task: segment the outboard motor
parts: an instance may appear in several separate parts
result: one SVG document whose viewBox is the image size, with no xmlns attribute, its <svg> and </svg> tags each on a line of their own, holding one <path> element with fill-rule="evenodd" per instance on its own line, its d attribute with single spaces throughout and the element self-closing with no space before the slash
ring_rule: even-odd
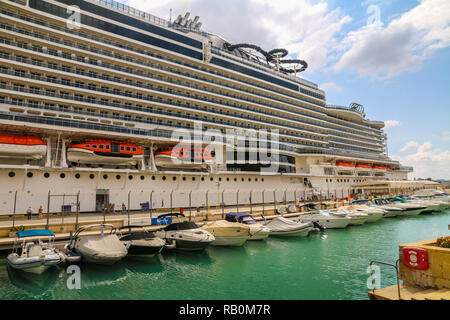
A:
<svg viewBox="0 0 450 320">
<path fill-rule="evenodd" d="M 318 231 L 322 232 L 326 230 L 326 228 L 322 226 L 318 223 L 316 222 L 312 222 L 314 227 L 316 230 L 316 231 L 320 232 Z"/>
</svg>

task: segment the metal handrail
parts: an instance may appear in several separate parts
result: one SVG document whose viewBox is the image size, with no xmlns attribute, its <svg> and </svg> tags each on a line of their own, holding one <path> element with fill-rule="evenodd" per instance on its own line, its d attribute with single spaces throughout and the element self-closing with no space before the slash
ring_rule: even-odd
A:
<svg viewBox="0 0 450 320">
<path fill-rule="evenodd" d="M 380 264 L 390 266 L 394 268 L 395 268 L 396 272 L 397 285 L 398 295 L 399 300 L 401 300 L 400 286 L 399 277 L 399 263 L 400 259 L 397 259 L 396 263 L 395 265 L 379 261 L 375 260 L 371 261 L 369 267 L 370 265 L 370 276 L 372 284 L 372 292 L 375 293 L 375 288 L 373 284 L 374 284 L 373 274 L 372 265 L 376 263 L 376 264 Z"/>
</svg>

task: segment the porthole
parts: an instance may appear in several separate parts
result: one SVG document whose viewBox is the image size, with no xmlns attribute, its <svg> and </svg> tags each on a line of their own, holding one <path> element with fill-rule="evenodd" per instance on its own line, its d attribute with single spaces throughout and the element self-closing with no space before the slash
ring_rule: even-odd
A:
<svg viewBox="0 0 450 320">
<path fill-rule="evenodd" d="M 108 179 L 108 175 L 106 174 L 104 174 L 103 177 L 105 180 Z"/>
<path fill-rule="evenodd" d="M 248 181 L 251 182 L 251 178 L 248 178 Z"/>
<path fill-rule="evenodd" d="M 264 182 L 264 178 L 262 178 L 261 181 Z"/>
<path fill-rule="evenodd" d="M 165 175 L 164 177 L 163 175 L 162 180 L 165 181 L 166 179 Z"/>
<path fill-rule="evenodd" d="M 234 178 L 234 182 L 237 182 L 237 178 Z"/>
<path fill-rule="evenodd" d="M 15 172 L 10 172 L 8 173 L 9 177 L 13 178 L 15 176 Z"/>
<path fill-rule="evenodd" d="M 205 178 L 203 177 L 202 176 L 201 181 L 205 181 Z"/>
<path fill-rule="evenodd" d="M 227 182 L 231 181 L 230 180 L 230 178 L 227 178 Z"/>
<path fill-rule="evenodd" d="M 173 177 L 172 180 L 175 181 L 178 179 L 175 177 Z"/>
<path fill-rule="evenodd" d="M 152 180 L 156 180 L 156 177 L 154 176 L 152 176 Z"/>
<path fill-rule="evenodd" d="M 129 180 L 133 180 L 133 176 L 131 175 L 128 176 Z"/>
<path fill-rule="evenodd" d="M 44 177 L 47 178 L 51 177 L 50 176 L 50 174 L 48 173 L 44 173 Z"/>
<path fill-rule="evenodd" d="M 65 173 L 61 173 L 60 176 L 61 179 L 64 179 L 66 177 Z"/>
<path fill-rule="evenodd" d="M 258 182 L 258 180 L 259 179 L 255 178 L 255 182 Z"/>
<path fill-rule="evenodd" d="M 220 178 L 219 176 L 219 182 L 223 181 L 222 180 L 221 176 Z"/>
<path fill-rule="evenodd" d="M 214 178 L 210 178 L 210 181 L 213 182 L 214 180 Z"/>
<path fill-rule="evenodd" d="M 244 178 L 241 178 L 241 181 L 244 182 Z"/>
<path fill-rule="evenodd" d="M 80 177 L 80 174 L 77 173 L 75 176 L 76 179 L 80 179 L 81 175 Z"/>
<path fill-rule="evenodd" d="M 119 180 L 121 179 L 121 176 L 120 175 L 116 175 L 116 179 Z"/>
<path fill-rule="evenodd" d="M 95 175 L 94 174 L 90 174 L 89 177 L 90 179 L 94 179 L 95 177 Z"/>
<path fill-rule="evenodd" d="M 183 177 L 182 180 L 185 181 L 186 181 L 186 177 Z"/>
<path fill-rule="evenodd" d="M 196 178 L 194 177 L 192 177 L 192 181 L 196 181 Z"/>
<path fill-rule="evenodd" d="M 27 175 L 28 178 L 32 178 L 33 177 L 33 173 L 32 172 L 28 172 Z"/>
</svg>

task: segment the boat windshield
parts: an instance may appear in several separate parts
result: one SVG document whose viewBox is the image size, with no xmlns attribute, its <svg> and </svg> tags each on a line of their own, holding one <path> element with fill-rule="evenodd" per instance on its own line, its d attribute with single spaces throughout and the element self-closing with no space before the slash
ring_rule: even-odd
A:
<svg viewBox="0 0 450 320">
<path fill-rule="evenodd" d="M 185 230 L 198 229 L 199 227 L 196 223 L 192 222 L 182 222 L 180 223 L 175 223 L 170 225 L 165 228 L 165 231 L 170 231 Z"/>
<path fill-rule="evenodd" d="M 250 216 L 244 216 L 243 218 L 242 216 L 241 222 L 245 224 L 256 224 L 256 221 Z"/>
</svg>

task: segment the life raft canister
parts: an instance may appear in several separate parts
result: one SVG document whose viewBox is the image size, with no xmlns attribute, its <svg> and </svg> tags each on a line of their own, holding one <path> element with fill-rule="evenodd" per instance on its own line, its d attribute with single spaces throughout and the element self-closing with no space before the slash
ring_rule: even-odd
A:
<svg viewBox="0 0 450 320">
<path fill-rule="evenodd" d="M 406 247 L 402 249 L 403 261 L 404 265 L 409 268 L 419 270 L 427 270 L 429 267 L 428 254 L 427 250 L 419 248 Z"/>
</svg>

